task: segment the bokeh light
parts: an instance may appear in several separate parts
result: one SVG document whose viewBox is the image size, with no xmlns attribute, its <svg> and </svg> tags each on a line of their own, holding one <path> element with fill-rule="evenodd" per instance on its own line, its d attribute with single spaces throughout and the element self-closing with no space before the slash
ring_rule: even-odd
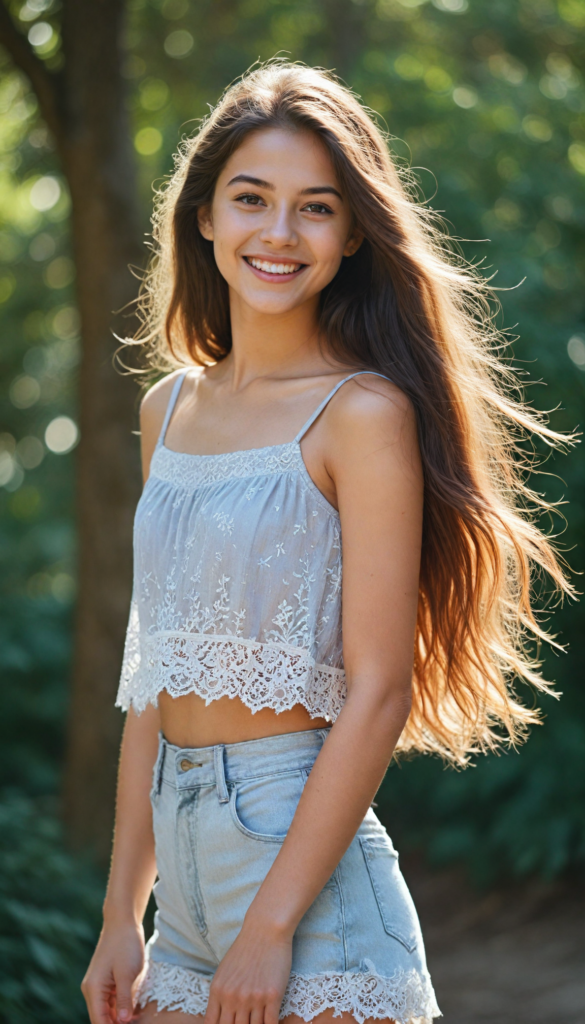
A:
<svg viewBox="0 0 585 1024">
<path fill-rule="evenodd" d="M 77 426 L 73 420 L 66 416 L 59 416 L 52 420 L 46 429 L 44 438 L 47 448 L 52 452 L 56 454 L 66 454 L 74 448 L 78 440 L 79 433 Z"/>
</svg>

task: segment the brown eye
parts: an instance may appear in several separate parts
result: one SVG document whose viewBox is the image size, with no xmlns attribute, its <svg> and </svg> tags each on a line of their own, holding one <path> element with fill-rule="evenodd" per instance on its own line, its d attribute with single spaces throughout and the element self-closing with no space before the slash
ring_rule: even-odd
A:
<svg viewBox="0 0 585 1024">
<path fill-rule="evenodd" d="M 332 213 L 331 209 L 324 204 L 318 203 L 307 204 L 304 209 L 308 212 L 315 213 L 323 213 L 328 214 Z"/>
<path fill-rule="evenodd" d="M 262 202 L 261 198 L 257 195 L 253 194 L 246 194 L 236 197 L 236 201 L 242 203 L 246 205 L 258 205 Z"/>
</svg>

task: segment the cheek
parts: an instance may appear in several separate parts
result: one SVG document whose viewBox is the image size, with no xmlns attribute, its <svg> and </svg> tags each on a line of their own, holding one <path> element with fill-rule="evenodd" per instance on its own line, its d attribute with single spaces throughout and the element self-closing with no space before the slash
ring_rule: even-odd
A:
<svg viewBox="0 0 585 1024">
<path fill-rule="evenodd" d="M 222 260 L 235 260 L 238 247 L 243 243 L 245 236 L 237 213 L 220 207 L 213 215 L 214 244 L 216 252 L 221 254 Z"/>
<path fill-rule="evenodd" d="M 240 269 L 237 248 L 244 242 L 232 221 L 224 217 L 214 221 L 214 254 L 217 267 L 220 273 L 229 284 L 234 285 L 238 279 Z"/>
<path fill-rule="evenodd" d="M 313 241 L 313 251 L 319 263 L 323 266 L 323 270 L 331 271 L 335 272 L 341 261 L 348 232 L 336 226 L 331 225 L 329 230 L 321 232 Z"/>
</svg>

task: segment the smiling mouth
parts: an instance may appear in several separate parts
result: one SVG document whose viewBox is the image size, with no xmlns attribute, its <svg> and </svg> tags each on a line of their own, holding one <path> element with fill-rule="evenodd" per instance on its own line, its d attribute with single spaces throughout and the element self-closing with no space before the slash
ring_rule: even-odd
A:
<svg viewBox="0 0 585 1024">
<path fill-rule="evenodd" d="M 301 271 L 307 264 L 295 262 L 271 262 L 266 260 L 262 260 L 257 258 L 244 256 L 244 259 L 249 265 L 262 272 L 275 275 L 289 275 Z"/>
</svg>

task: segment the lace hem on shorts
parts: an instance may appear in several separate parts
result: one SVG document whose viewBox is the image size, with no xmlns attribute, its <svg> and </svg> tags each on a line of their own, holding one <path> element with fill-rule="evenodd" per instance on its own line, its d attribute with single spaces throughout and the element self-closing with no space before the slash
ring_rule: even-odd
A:
<svg viewBox="0 0 585 1024">
<path fill-rule="evenodd" d="M 136 998 L 136 1007 L 145 1007 L 149 1002 L 156 1001 L 158 1010 L 180 1011 L 191 1014 L 204 1014 L 208 1003 L 211 978 L 181 966 L 149 960 L 144 974 L 139 985 Z"/>
<path fill-rule="evenodd" d="M 368 1018 L 393 1020 L 398 1024 L 432 1024 L 432 1019 L 440 1015 L 429 976 L 413 970 L 397 970 L 390 978 L 377 975 L 370 961 L 365 961 L 366 972 L 327 973 L 308 977 L 291 973 L 279 1015 L 280 1019 L 294 1013 L 308 1023 L 326 1009 L 334 1009 L 333 1017 L 348 1013 L 360 1024 Z M 158 1010 L 180 1011 L 192 1014 L 205 1014 L 212 978 L 183 967 L 161 962 L 150 961 L 138 991 L 137 1005 L 142 1007 L 151 1001 L 156 1002 Z"/>
<path fill-rule="evenodd" d="M 316 663 L 307 650 L 294 646 L 260 642 L 227 635 L 168 632 L 158 633 L 144 638 L 140 668 L 136 669 L 135 658 L 128 659 L 122 677 L 116 704 L 126 711 L 131 706 L 140 714 L 150 702 L 157 706 L 158 694 L 165 689 L 173 698 L 193 692 L 205 699 L 206 705 L 222 697 L 238 697 L 253 713 L 267 707 L 279 713 L 301 703 L 313 718 L 322 717 L 334 722 L 343 705 L 346 694 L 345 674 L 343 670 Z"/>
</svg>

